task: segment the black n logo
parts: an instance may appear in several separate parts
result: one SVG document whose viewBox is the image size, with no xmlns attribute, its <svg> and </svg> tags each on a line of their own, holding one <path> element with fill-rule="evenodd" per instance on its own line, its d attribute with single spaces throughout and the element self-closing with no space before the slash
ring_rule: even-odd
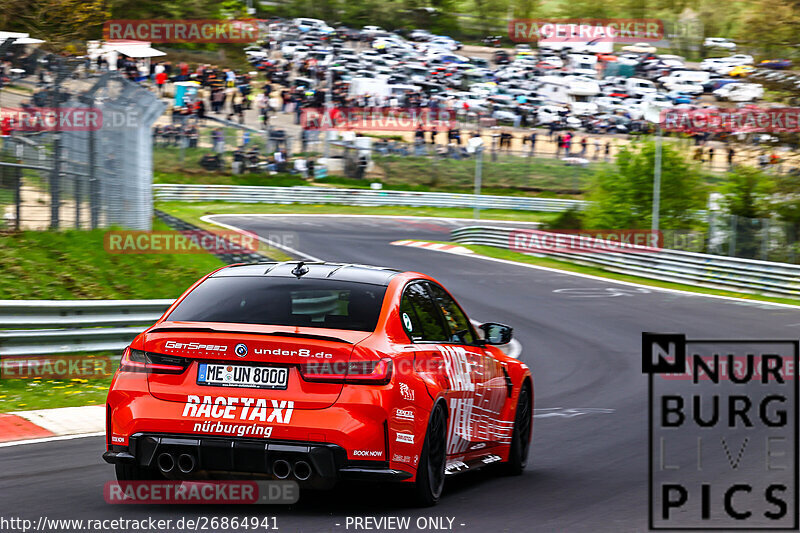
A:
<svg viewBox="0 0 800 533">
<path fill-rule="evenodd" d="M 643 373 L 649 374 L 654 373 L 684 373 L 686 369 L 686 339 L 684 334 L 665 334 L 642 332 L 642 355 Z"/>
</svg>

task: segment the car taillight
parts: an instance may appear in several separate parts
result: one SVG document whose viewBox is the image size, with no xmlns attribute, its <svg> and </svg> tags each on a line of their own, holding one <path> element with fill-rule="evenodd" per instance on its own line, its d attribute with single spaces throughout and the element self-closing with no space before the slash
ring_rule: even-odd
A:
<svg viewBox="0 0 800 533">
<path fill-rule="evenodd" d="M 166 374 L 180 374 L 190 365 L 190 360 L 185 358 L 180 357 L 157 354 L 129 348 L 125 349 L 120 364 L 120 372 L 136 372 Z"/>
<path fill-rule="evenodd" d="M 314 382 L 348 383 L 359 384 L 386 384 L 391 381 L 393 366 L 391 358 L 384 358 L 379 360 L 369 361 L 360 361 L 328 363 L 310 363 L 299 367 L 300 373 L 304 380 Z"/>
<path fill-rule="evenodd" d="M 348 365 L 348 372 L 344 382 L 348 383 L 373 384 L 386 384 L 390 382 L 392 377 L 393 367 L 392 360 L 387 358 L 376 361 L 366 361 L 350 362 Z"/>
</svg>

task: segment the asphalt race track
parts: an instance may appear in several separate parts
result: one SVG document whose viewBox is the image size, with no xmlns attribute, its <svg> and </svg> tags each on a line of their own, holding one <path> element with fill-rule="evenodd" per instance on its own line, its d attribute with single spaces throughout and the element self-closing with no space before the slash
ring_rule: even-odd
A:
<svg viewBox="0 0 800 533">
<path fill-rule="evenodd" d="M 4 515 L 36 520 L 43 515 L 49 518 L 173 518 L 220 515 L 235 516 L 276 516 L 279 529 L 286 532 L 346 531 L 347 516 L 403 516 L 452 518 L 455 531 L 647 531 L 648 444 L 647 439 L 647 380 L 641 369 L 641 332 L 684 332 L 690 338 L 796 338 L 800 319 L 797 309 L 638 288 L 550 271 L 403 246 L 388 244 L 398 239 L 445 240 L 455 222 L 347 217 L 245 217 L 217 216 L 215 220 L 268 236 L 291 232 L 296 237 L 292 246 L 319 259 L 389 266 L 428 273 L 443 283 L 458 299 L 472 319 L 510 323 L 523 347 L 522 359 L 533 369 L 535 392 L 534 442 L 528 472 L 517 478 L 479 472 L 449 477 L 441 503 L 432 509 L 414 509 L 402 504 L 399 493 L 391 487 L 347 486 L 332 493 L 308 493 L 292 507 L 109 506 L 103 500 L 103 484 L 113 478 L 113 468 L 102 462 L 103 438 L 95 437 L 0 448 L 0 500 Z"/>
</svg>

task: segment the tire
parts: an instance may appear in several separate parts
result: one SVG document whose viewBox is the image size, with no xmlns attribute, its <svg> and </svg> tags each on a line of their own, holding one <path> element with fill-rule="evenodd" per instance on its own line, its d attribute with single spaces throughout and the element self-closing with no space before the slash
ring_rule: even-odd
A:
<svg viewBox="0 0 800 533">
<path fill-rule="evenodd" d="M 430 507 L 437 503 L 441 495 L 444 483 L 446 460 L 446 435 L 447 419 L 445 409 L 439 403 L 431 414 L 417 471 L 417 476 L 414 489 L 417 506 Z"/>
<path fill-rule="evenodd" d="M 530 386 L 526 381 L 522 387 L 517 403 L 509 460 L 505 465 L 505 470 L 508 475 L 521 475 L 525 469 L 527 465 L 531 441 L 532 421 L 532 402 Z"/>
</svg>

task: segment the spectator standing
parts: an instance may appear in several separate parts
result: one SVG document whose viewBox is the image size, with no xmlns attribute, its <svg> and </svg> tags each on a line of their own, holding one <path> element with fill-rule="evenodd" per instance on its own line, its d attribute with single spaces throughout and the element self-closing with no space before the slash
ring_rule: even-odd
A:
<svg viewBox="0 0 800 533">
<path fill-rule="evenodd" d="M 224 153 L 225 149 L 225 144 L 224 133 L 221 128 L 215 128 L 212 132 L 212 138 L 214 146 L 214 151 L 220 154 Z"/>
<path fill-rule="evenodd" d="M 166 72 L 162 68 L 162 71 L 155 74 L 155 80 L 159 93 L 159 97 L 163 97 L 164 87 L 167 80 L 167 76 Z"/>
</svg>

